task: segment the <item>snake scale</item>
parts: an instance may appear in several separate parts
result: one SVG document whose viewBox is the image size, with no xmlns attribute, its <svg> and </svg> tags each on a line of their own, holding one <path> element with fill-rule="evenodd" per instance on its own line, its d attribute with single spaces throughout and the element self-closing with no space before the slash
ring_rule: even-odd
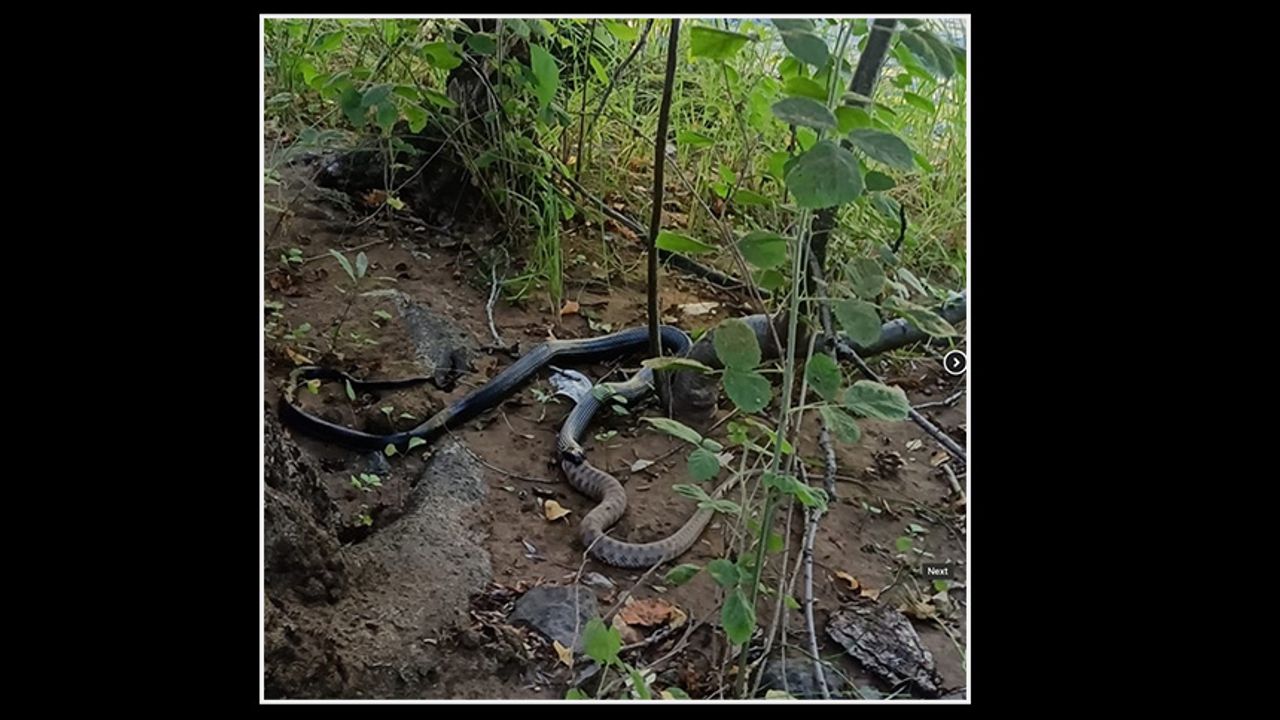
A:
<svg viewBox="0 0 1280 720">
<path fill-rule="evenodd" d="M 429 442 L 448 429 L 495 406 L 552 360 L 588 362 L 611 358 L 648 346 L 648 330 L 641 326 L 594 338 L 549 341 L 534 348 L 478 389 L 461 398 L 411 430 L 382 435 L 371 434 L 331 422 L 303 410 L 291 402 L 301 380 L 344 380 L 355 390 L 393 389 L 428 382 L 431 378 L 419 377 L 394 380 L 361 380 L 334 369 L 306 365 L 293 371 L 288 389 L 281 395 L 279 409 L 282 421 L 318 439 L 364 450 L 381 450 L 390 445 L 403 452 L 414 437 Z M 693 546 L 715 513 L 712 509 L 699 509 L 681 528 L 668 537 L 649 543 L 629 543 L 609 537 L 604 532 L 621 518 L 627 507 L 626 493 L 616 478 L 591 465 L 578 441 L 603 403 L 593 391 L 577 404 L 565 422 L 556 442 L 560 465 L 572 487 L 598 502 L 580 523 L 580 537 L 591 555 L 607 565 L 629 568 L 646 568 L 677 557 Z M 714 411 L 717 392 L 714 378 L 685 372 L 674 373 L 667 387 L 671 405 L 689 415 L 705 417 Z M 714 368 L 717 364 L 709 334 L 695 345 L 687 334 L 674 326 L 659 327 L 663 350 L 677 356 L 693 356 Z M 626 382 L 608 385 L 612 392 L 633 402 L 654 389 L 656 372 L 645 367 Z M 755 331 L 765 357 L 776 357 L 777 349 L 770 337 L 768 316 L 758 315 L 743 319 Z M 732 479 L 716 489 L 714 497 L 731 487 Z"/>
</svg>

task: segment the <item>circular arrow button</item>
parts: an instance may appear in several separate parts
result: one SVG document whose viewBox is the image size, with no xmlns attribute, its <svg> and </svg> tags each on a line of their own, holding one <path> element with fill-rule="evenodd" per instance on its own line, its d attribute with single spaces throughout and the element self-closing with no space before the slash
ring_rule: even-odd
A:
<svg viewBox="0 0 1280 720">
<path fill-rule="evenodd" d="M 953 375 L 960 375 L 964 373 L 967 367 L 967 356 L 962 351 L 952 350 L 945 355 L 943 364 L 947 372 Z"/>
</svg>

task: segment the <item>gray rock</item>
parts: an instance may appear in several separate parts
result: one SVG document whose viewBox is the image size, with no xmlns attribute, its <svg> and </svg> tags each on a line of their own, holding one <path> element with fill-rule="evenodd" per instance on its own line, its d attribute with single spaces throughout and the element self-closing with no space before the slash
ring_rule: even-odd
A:
<svg viewBox="0 0 1280 720">
<path fill-rule="evenodd" d="M 591 590 L 582 586 L 543 585 L 528 590 L 517 602 L 509 618 L 513 622 L 520 622 L 531 626 L 550 639 L 560 642 L 564 646 L 573 648 L 575 652 L 582 652 L 582 636 L 586 623 L 599 614 L 596 598 Z"/>
</svg>

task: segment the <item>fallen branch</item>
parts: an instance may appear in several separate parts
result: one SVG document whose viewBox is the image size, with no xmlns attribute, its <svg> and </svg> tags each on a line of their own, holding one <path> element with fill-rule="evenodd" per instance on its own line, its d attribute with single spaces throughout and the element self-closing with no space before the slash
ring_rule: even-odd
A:
<svg viewBox="0 0 1280 720">
<path fill-rule="evenodd" d="M 809 509 L 806 513 L 806 532 L 803 553 L 805 580 L 803 604 L 809 643 L 809 651 L 814 658 L 819 657 L 817 642 L 816 627 L 813 611 L 814 600 L 813 587 L 813 548 L 819 523 L 823 512 Z M 830 699 L 830 694 L 820 660 L 813 662 L 814 676 L 821 690 L 824 699 Z M 808 483 L 807 473 L 801 464 L 800 469 L 803 480 Z"/>
</svg>

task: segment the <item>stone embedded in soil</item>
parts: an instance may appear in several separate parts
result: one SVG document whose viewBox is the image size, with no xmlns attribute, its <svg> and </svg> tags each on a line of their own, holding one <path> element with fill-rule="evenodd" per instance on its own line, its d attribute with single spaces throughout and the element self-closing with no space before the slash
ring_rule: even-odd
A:
<svg viewBox="0 0 1280 720">
<path fill-rule="evenodd" d="M 815 675 L 815 667 L 813 661 L 806 658 L 796 657 L 788 657 L 785 667 L 785 684 L 783 676 L 783 665 L 779 660 L 775 659 L 769 661 L 762 676 L 760 685 L 761 695 L 769 689 L 784 690 L 799 698 L 822 698 L 822 692 Z M 850 688 L 840 674 L 833 670 L 829 663 L 823 663 L 824 679 L 829 692 L 834 697 L 847 693 Z"/>
<path fill-rule="evenodd" d="M 552 585 L 543 585 L 528 590 L 517 602 L 509 619 L 513 622 L 520 622 L 530 625 L 549 638 L 580 653 L 583 647 L 582 636 L 586 623 L 599 614 L 595 594 L 589 589 L 579 585 L 568 586 Z M 575 625 L 575 604 L 577 620 Z"/>
<path fill-rule="evenodd" d="M 396 292 L 394 298 L 419 363 L 434 372 L 437 385 L 446 387 L 469 369 L 471 356 L 477 343 L 467 331 L 444 314 L 431 309 L 404 293 Z"/>
</svg>

